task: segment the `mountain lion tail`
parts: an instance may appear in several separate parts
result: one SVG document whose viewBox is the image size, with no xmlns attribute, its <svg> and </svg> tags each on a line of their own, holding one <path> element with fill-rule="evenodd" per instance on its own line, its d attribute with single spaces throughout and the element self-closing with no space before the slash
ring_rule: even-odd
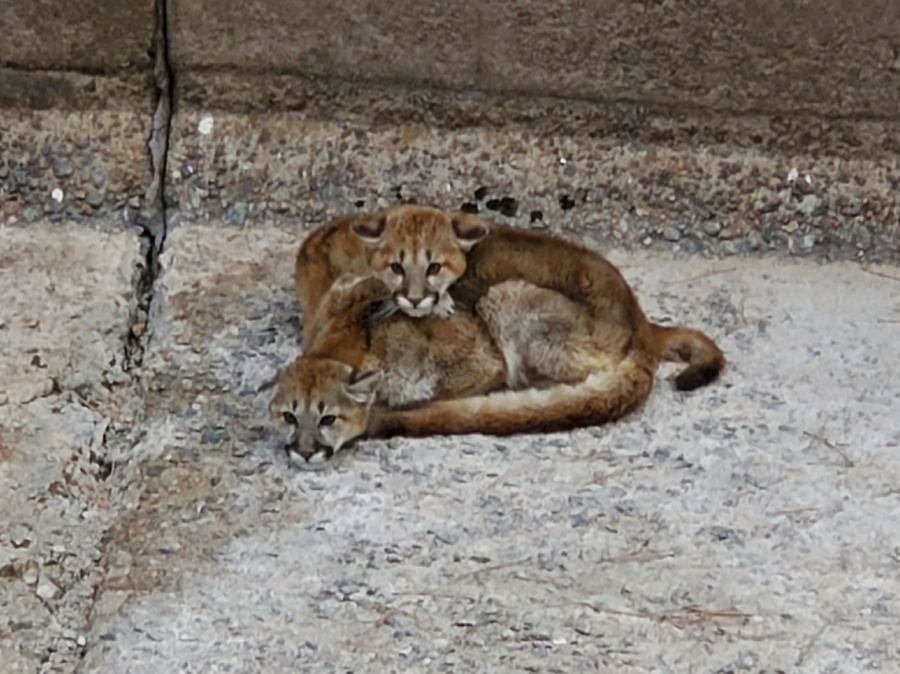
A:
<svg viewBox="0 0 900 674">
<path fill-rule="evenodd" d="M 675 385 L 678 390 L 686 391 L 695 389 L 713 382 L 723 370 L 725 363 L 724 354 L 712 340 L 700 331 L 686 328 L 662 326 L 653 324 L 652 328 L 660 357 L 665 360 L 685 363 L 689 365 L 675 377 Z"/>
<path fill-rule="evenodd" d="M 477 433 L 500 436 L 523 433 L 555 432 L 602 424 L 621 418 L 639 407 L 649 395 L 653 383 L 654 367 L 637 361 L 629 355 L 613 369 L 595 372 L 582 382 L 574 385 L 559 384 L 547 388 L 500 392 L 482 396 L 435 402 L 410 410 L 373 412 L 371 434 L 376 437 L 401 436 L 454 435 Z"/>
</svg>

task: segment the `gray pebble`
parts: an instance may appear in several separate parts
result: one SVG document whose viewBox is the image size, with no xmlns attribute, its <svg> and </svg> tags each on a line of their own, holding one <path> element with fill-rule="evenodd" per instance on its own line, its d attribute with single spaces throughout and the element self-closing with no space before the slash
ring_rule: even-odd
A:
<svg viewBox="0 0 900 674">
<path fill-rule="evenodd" d="M 800 202 L 797 207 L 797 210 L 807 215 L 811 215 L 817 209 L 821 202 L 821 199 L 817 196 L 813 194 L 807 194 Z"/>
<path fill-rule="evenodd" d="M 206 444 L 217 444 L 226 440 L 230 437 L 226 429 L 222 428 L 206 428 L 201 435 L 201 443 Z"/>
<path fill-rule="evenodd" d="M 710 220 L 703 223 L 702 225 L 702 229 L 704 233 L 710 236 L 717 236 L 721 231 L 723 227 L 721 223 L 717 221 Z"/>
<path fill-rule="evenodd" d="M 695 254 L 699 252 L 701 247 L 694 239 L 686 238 L 679 244 L 682 251 L 689 254 Z"/>
<path fill-rule="evenodd" d="M 679 241 L 682 236 L 681 231 L 677 227 L 673 226 L 667 226 L 663 231 L 663 238 L 668 241 L 673 242 Z"/>
<path fill-rule="evenodd" d="M 91 181 L 95 187 L 100 188 L 104 186 L 107 179 L 107 175 L 105 170 L 101 167 L 95 167 L 91 169 Z"/>
<path fill-rule="evenodd" d="M 726 543 L 729 547 L 733 545 L 738 545 L 743 546 L 744 542 L 742 537 L 734 528 L 717 525 L 709 527 L 708 532 L 715 540 Z"/>
<path fill-rule="evenodd" d="M 247 211 L 247 205 L 244 203 L 236 203 L 228 209 L 225 215 L 225 219 L 226 223 L 235 227 L 243 227 L 246 221 Z"/>
<path fill-rule="evenodd" d="M 4 160 L 0 164 L 0 180 L 5 179 L 9 176 L 9 168 Z"/>
<path fill-rule="evenodd" d="M 45 601 L 57 598 L 61 592 L 60 588 L 48 579 L 42 579 L 38 584 L 36 590 L 37 596 Z"/>
<path fill-rule="evenodd" d="M 52 161 L 52 168 L 54 173 L 57 178 L 63 178 L 71 176 L 74 172 L 74 164 L 66 157 L 58 157 Z"/>
<path fill-rule="evenodd" d="M 105 199 L 105 190 L 94 188 L 89 188 L 86 193 L 85 200 L 87 204 L 95 208 L 97 208 L 102 205 Z"/>
</svg>

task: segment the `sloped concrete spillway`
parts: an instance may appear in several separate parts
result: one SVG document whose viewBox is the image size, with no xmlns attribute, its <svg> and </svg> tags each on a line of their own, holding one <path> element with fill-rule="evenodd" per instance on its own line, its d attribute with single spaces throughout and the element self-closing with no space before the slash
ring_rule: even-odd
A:
<svg viewBox="0 0 900 674">
<path fill-rule="evenodd" d="M 886 36 L 899 19 L 892 3 L 869 15 L 834 1 L 831 14 L 780 6 L 771 22 L 729 2 L 622 6 L 495 1 L 444 13 L 402 3 L 381 16 L 353 3 L 338 11 L 312 3 L 261 2 L 252 16 L 232 2 L 211 16 L 194 1 L 116 4 L 133 22 L 96 0 L 50 14 L 7 3 L 0 10 L 0 134 L 0 671 L 81 673 L 436 671 L 799 672 L 891 670 L 897 660 L 900 444 L 900 285 L 897 48 Z M 493 221 L 546 229 L 596 247 L 621 267 L 651 318 L 703 328 L 721 344 L 730 361 L 722 381 L 689 395 L 672 391 L 665 367 L 645 408 L 619 424 L 563 434 L 498 439 L 478 436 L 364 442 L 320 471 L 300 470 L 278 448 L 259 387 L 298 352 L 301 322 L 292 290 L 293 256 L 305 232 L 337 215 L 407 200 L 478 211 Z M 306 28 L 309 12 L 331 16 L 329 30 Z M 423 25 L 445 40 L 415 41 Z"/>
</svg>

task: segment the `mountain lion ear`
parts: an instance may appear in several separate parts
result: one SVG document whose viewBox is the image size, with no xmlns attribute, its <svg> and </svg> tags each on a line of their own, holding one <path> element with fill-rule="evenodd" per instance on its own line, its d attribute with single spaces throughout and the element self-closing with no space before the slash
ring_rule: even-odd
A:
<svg viewBox="0 0 900 674">
<path fill-rule="evenodd" d="M 453 228 L 458 244 L 462 250 L 467 251 L 484 238 L 489 232 L 487 224 L 477 217 L 471 214 L 465 213 L 458 213 L 453 216 L 452 223 Z"/>
<path fill-rule="evenodd" d="M 375 370 L 358 373 L 354 373 L 350 380 L 344 387 L 346 394 L 354 401 L 360 404 L 369 404 L 374 400 L 377 388 L 383 379 L 385 373 L 381 370 Z"/>
<path fill-rule="evenodd" d="M 376 216 L 369 216 L 355 221 L 351 226 L 352 231 L 364 241 L 367 245 L 374 246 L 380 244 L 384 236 L 386 228 L 386 217 L 381 214 Z"/>
</svg>

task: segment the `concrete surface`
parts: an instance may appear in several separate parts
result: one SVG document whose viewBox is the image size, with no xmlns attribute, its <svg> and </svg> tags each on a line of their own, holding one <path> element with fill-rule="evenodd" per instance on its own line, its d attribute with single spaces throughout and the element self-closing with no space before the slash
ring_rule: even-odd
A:
<svg viewBox="0 0 900 674">
<path fill-rule="evenodd" d="M 151 52 L 156 22 L 156 0 L 83 0 L 75 3 L 62 0 L 42 0 L 35 2 L 13 1 L 0 3 L 0 65 L 33 70 L 76 70 L 107 73 L 125 70 L 149 70 L 153 63 Z"/>
<path fill-rule="evenodd" d="M 176 75 L 244 73 L 241 98 L 233 104 L 252 105 L 272 93 L 266 75 L 290 74 L 430 88 L 553 96 L 610 103 L 625 102 L 668 108 L 669 113 L 697 108 L 734 114 L 794 115 L 812 113 L 822 118 L 840 118 L 853 127 L 861 120 L 896 120 L 900 98 L 900 7 L 891 0 L 870 0 L 862 5 L 851 0 L 829 0 L 817 3 L 731 0 L 698 1 L 611 2 L 607 0 L 515 0 L 370 3 L 358 0 L 336 4 L 325 0 L 220 0 L 214 7 L 201 0 L 93 0 L 79 3 L 45 0 L 38 2 L 6 2 L 0 9 L 0 68 L 139 75 L 152 71 L 155 51 L 153 43 L 158 17 L 165 17 L 169 64 Z"/>
<path fill-rule="evenodd" d="M 677 260 L 665 254 L 613 254 L 652 317 L 701 327 L 719 340 L 731 361 L 722 382 L 690 395 L 674 393 L 663 372 L 646 408 L 619 424 L 571 433 L 497 440 L 479 436 L 367 442 L 318 473 L 298 469 L 274 446 L 259 386 L 298 351 L 299 326 L 289 276 L 297 235 L 262 223 L 244 230 L 196 223 L 171 231 L 153 295 L 145 350 L 132 379 L 81 359 L 91 377 L 113 380 L 91 399 L 47 346 L 38 350 L 61 383 L 30 402 L 8 394 L 2 412 L 3 477 L 12 493 L 10 526 L 0 531 L 1 644 L 11 671 L 148 672 L 193 671 L 577 671 L 670 672 L 891 670 L 897 658 L 900 479 L 896 332 L 900 319 L 897 269 L 773 259 Z M 66 336 L 97 329 L 110 360 L 121 361 L 138 298 L 125 287 L 140 250 L 121 234 L 96 240 L 77 261 L 108 260 L 95 292 L 71 300 L 68 324 L 48 304 L 48 327 Z M 4 273 L 17 280 L 17 304 L 5 313 L 0 334 L 19 348 L 3 348 L 4 367 L 19 367 L 33 314 L 45 303 L 47 270 L 25 247 L 23 230 L 3 229 Z"/>
<path fill-rule="evenodd" d="M 173 64 L 181 72 L 206 70 L 289 73 L 467 89 L 522 92 L 609 101 L 625 100 L 744 113 L 792 114 L 813 109 L 823 116 L 896 117 L 900 93 L 900 8 L 889 0 L 870 1 L 863 7 L 850 0 L 828 0 L 813 7 L 797 2 L 718 0 L 714 2 L 611 2 L 607 0 L 493 0 L 489 2 L 344 2 L 338 6 L 326 0 L 260 0 L 249 6 L 239 0 L 218 2 L 215 13 L 201 0 L 168 0 Z"/>
<path fill-rule="evenodd" d="M 614 3 L 493 0 L 488 3 L 329 4 L 273 0 L 208 6 L 193 0 L 67 3 L 47 0 L 0 6 L 0 494 L 0 671 L 13 673 L 442 671 L 841 672 L 896 669 L 900 587 L 898 364 L 900 273 L 896 268 L 825 261 L 900 262 L 900 53 L 898 4 L 693 2 Z M 298 351 L 300 324 L 291 289 L 292 256 L 305 229 L 336 214 L 407 200 L 476 210 L 497 221 L 547 228 L 611 250 L 652 316 L 701 327 L 720 341 L 731 362 L 723 382 L 692 395 L 675 394 L 663 376 L 644 410 L 617 425 L 552 436 L 371 441 L 317 473 L 300 470 L 275 444 L 258 388 Z M 165 13 L 169 21 L 154 43 L 154 23 Z"/>
<path fill-rule="evenodd" d="M 92 228 L 120 231 L 125 227 L 138 224 L 146 205 L 144 199 L 152 179 L 152 169 L 148 154 L 148 143 L 152 130 L 151 108 L 148 98 L 143 108 L 131 107 L 81 110 L 12 108 L 0 111 L 0 224 L 21 227 L 48 221 L 55 223 L 73 222 L 89 223 Z"/>
<path fill-rule="evenodd" d="M 900 249 L 900 168 L 895 154 L 790 152 L 681 141 L 644 142 L 547 132 L 535 135 L 532 125 L 451 129 L 413 123 L 373 125 L 371 111 L 326 121 L 305 113 L 277 113 L 249 116 L 183 106 L 173 120 L 169 148 L 167 196 L 169 222 L 207 222 L 228 227 L 254 228 L 271 221 L 290 229 L 297 222 L 322 223 L 347 209 L 369 210 L 402 200 L 476 210 L 505 223 L 575 232 L 607 245 L 726 256 L 778 249 L 793 255 L 835 259 L 897 260 Z"/>
<path fill-rule="evenodd" d="M 138 237 L 132 233 L 103 234 L 73 225 L 41 223 L 27 229 L 0 227 L 0 492 L 3 496 L 3 513 L 0 519 L 0 647 L 2 672 L 71 671 L 81 654 L 95 591 L 105 574 L 99 565 L 104 533 L 120 513 L 120 505 L 113 496 L 107 450 L 128 436 L 140 412 L 140 401 L 133 387 L 139 353 L 132 338 L 146 328 L 146 318 L 141 323 L 137 288 L 144 260 Z"/>
</svg>

